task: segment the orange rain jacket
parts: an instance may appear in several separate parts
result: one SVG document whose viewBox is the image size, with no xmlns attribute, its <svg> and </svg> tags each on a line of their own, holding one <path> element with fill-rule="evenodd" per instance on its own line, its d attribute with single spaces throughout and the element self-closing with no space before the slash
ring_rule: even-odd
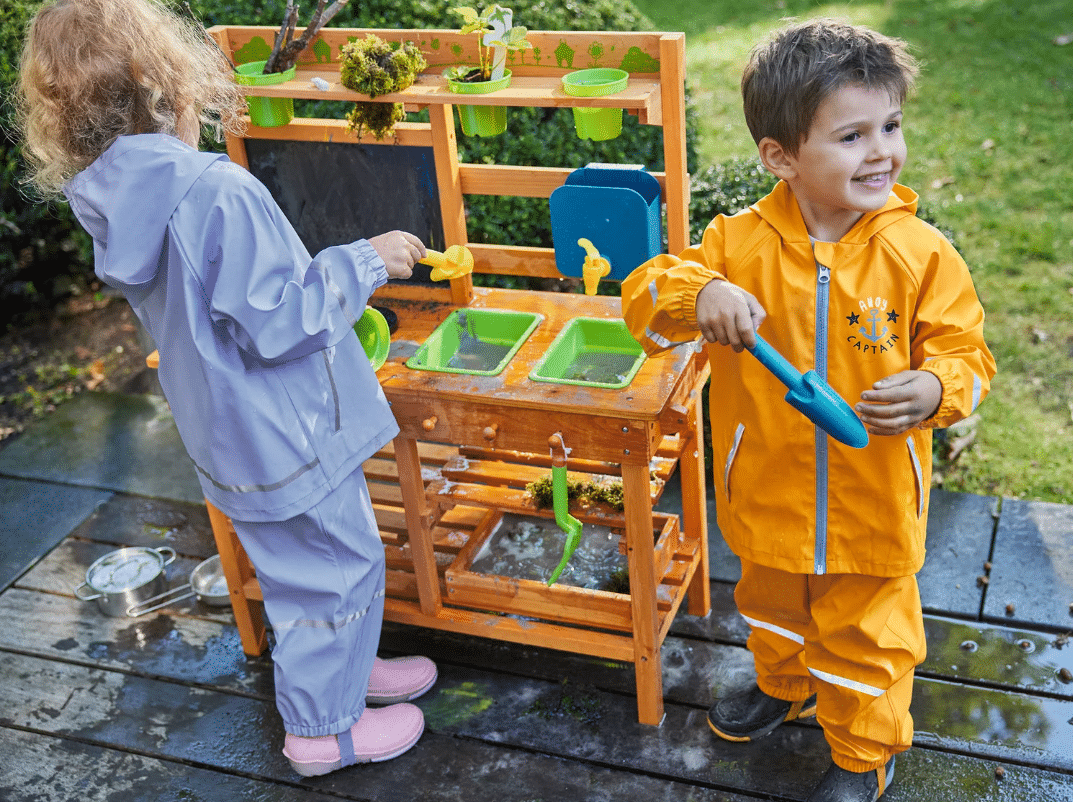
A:
<svg viewBox="0 0 1073 802">
<path fill-rule="evenodd" d="M 944 391 L 938 411 L 917 428 L 897 436 L 871 436 L 867 447 L 858 450 L 835 441 L 782 399 L 787 389 L 750 354 L 716 344 L 706 344 L 712 370 L 710 409 L 718 524 L 730 548 L 743 559 L 793 573 L 851 573 L 890 577 L 914 574 L 922 567 L 931 472 L 931 427 L 946 427 L 972 413 L 988 391 L 996 364 L 983 339 L 984 315 L 964 260 L 939 232 L 915 216 L 917 194 L 899 185 L 881 210 L 865 214 L 839 243 L 812 242 L 790 188 L 781 182 L 767 197 L 732 217 L 718 216 L 705 230 L 701 245 L 688 247 L 679 257 L 661 254 L 637 268 L 622 284 L 623 315 L 631 331 L 651 355 L 697 337 L 696 295 L 711 280 L 726 279 L 755 295 L 768 313 L 759 333 L 802 372 L 815 368 L 851 406 L 878 379 L 909 369 L 927 370 L 939 377 Z"/>
</svg>

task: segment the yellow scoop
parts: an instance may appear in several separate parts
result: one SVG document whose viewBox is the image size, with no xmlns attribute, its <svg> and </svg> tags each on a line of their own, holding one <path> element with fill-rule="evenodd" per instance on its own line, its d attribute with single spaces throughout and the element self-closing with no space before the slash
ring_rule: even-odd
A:
<svg viewBox="0 0 1073 802">
<path fill-rule="evenodd" d="M 586 255 L 582 269 L 582 273 L 586 295 L 595 295 L 601 278 L 610 273 L 610 264 L 608 260 L 601 256 L 591 241 L 585 238 L 578 238 L 578 245 L 586 250 Z"/>
<path fill-rule="evenodd" d="M 473 256 L 469 249 L 464 246 L 452 245 L 444 252 L 427 249 L 427 256 L 419 261 L 433 267 L 429 277 L 434 281 L 438 281 L 457 278 L 472 272 L 474 264 Z"/>
</svg>

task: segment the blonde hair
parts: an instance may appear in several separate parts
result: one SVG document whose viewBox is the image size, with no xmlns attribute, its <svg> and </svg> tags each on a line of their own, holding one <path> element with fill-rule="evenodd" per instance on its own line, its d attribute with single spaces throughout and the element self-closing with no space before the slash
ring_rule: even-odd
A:
<svg viewBox="0 0 1073 802">
<path fill-rule="evenodd" d="M 52 0 L 39 9 L 28 26 L 15 96 L 16 124 L 22 136 L 22 154 L 30 169 L 25 181 L 46 197 L 57 195 L 67 181 L 91 164 L 122 135 L 150 133 L 177 134 L 181 118 L 191 112 L 220 139 L 223 131 L 240 132 L 245 101 L 222 54 L 205 39 L 203 30 L 172 13 L 160 0 Z"/>
<path fill-rule="evenodd" d="M 820 103 L 833 92 L 848 85 L 886 90 L 893 99 L 903 103 L 913 87 L 920 68 L 904 41 L 885 36 L 867 28 L 832 19 L 819 18 L 801 23 L 792 23 L 776 32 L 770 40 L 754 48 L 744 71 L 741 84 L 745 117 L 755 143 L 769 136 L 795 156 L 807 136 Z"/>
</svg>

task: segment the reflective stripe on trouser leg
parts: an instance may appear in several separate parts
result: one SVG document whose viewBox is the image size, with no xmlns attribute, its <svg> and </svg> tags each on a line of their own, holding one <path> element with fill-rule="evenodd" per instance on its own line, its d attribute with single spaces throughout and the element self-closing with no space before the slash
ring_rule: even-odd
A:
<svg viewBox="0 0 1073 802">
<path fill-rule="evenodd" d="M 890 578 L 835 574 L 809 577 L 812 625 L 806 635 L 806 663 L 817 680 L 817 720 L 823 728 L 835 763 L 846 770 L 860 772 L 876 768 L 912 745 L 913 723 L 909 710 L 915 666 L 924 660 L 926 648 L 919 594 L 915 576 Z"/>
<path fill-rule="evenodd" d="M 803 633 L 807 631 L 810 621 L 807 602 L 807 575 L 794 574 L 762 566 L 742 559 L 742 577 L 735 588 L 735 601 L 739 611 L 752 628 L 747 645 L 754 658 L 759 687 L 768 695 L 788 701 L 801 701 L 812 695 L 816 683 L 805 667 Z"/>
<path fill-rule="evenodd" d="M 384 604 L 385 558 L 364 477 L 360 469 L 341 483 L 327 498 L 305 513 L 283 522 L 257 523 L 233 521 L 235 530 L 257 573 L 275 640 L 272 655 L 275 666 L 276 701 L 287 732 L 305 737 L 336 734 L 349 728 L 363 713 L 368 682 L 380 635 Z"/>
</svg>

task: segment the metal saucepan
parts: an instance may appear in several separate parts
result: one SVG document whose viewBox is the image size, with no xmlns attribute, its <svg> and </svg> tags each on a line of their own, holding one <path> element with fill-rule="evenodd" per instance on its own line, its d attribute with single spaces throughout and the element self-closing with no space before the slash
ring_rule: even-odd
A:
<svg viewBox="0 0 1073 802">
<path fill-rule="evenodd" d="M 164 568 L 175 559 L 175 551 L 170 548 L 129 547 L 109 553 L 92 564 L 86 573 L 86 581 L 75 590 L 76 597 L 85 601 L 96 600 L 99 608 L 106 615 L 116 617 L 136 617 L 183 599 L 196 595 L 201 601 L 213 606 L 226 606 L 230 601 L 218 554 L 200 563 L 191 573 L 189 584 L 167 591 Z M 92 595 L 83 591 L 88 588 Z"/>
</svg>

